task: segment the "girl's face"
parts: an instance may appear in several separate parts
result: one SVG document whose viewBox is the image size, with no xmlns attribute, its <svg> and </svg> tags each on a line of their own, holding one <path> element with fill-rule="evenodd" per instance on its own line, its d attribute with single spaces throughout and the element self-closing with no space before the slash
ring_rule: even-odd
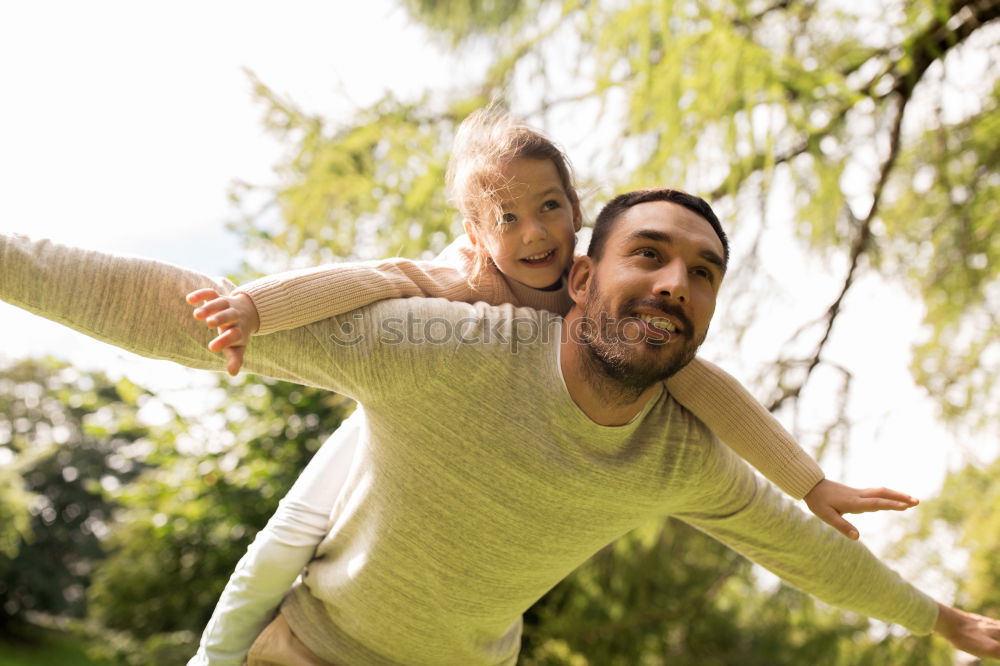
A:
<svg viewBox="0 0 1000 666">
<path fill-rule="evenodd" d="M 517 158 L 501 169 L 501 182 L 496 185 L 502 218 L 498 225 L 492 220 L 483 220 L 479 226 L 466 221 L 465 229 L 473 244 L 484 247 L 496 266 L 507 277 L 531 287 L 541 289 L 558 286 L 567 267 L 573 262 L 576 233 L 581 228 L 581 218 L 578 206 L 571 203 L 554 164 L 548 159 Z"/>
</svg>

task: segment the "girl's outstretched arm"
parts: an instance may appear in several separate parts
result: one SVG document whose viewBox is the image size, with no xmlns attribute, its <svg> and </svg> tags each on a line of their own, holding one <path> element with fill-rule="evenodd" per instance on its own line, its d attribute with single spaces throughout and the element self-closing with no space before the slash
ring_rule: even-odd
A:
<svg viewBox="0 0 1000 666">
<path fill-rule="evenodd" d="M 801 499 L 825 477 L 820 467 L 795 441 L 791 435 L 764 406 L 759 403 L 739 381 L 716 365 L 697 357 L 693 361 L 668 380 L 666 386 L 671 395 L 710 428 L 715 435 L 794 499 Z"/>
<path fill-rule="evenodd" d="M 736 379 L 714 364 L 695 357 L 692 362 L 667 381 L 667 389 L 676 400 L 693 413 L 732 449 L 793 498 L 805 500 L 813 513 L 851 539 L 858 539 L 858 530 L 843 518 L 841 514 L 885 510 L 903 510 L 916 505 L 918 501 L 903 493 L 884 488 L 856 489 L 827 480 L 819 466 L 795 441 L 791 434 Z"/>
<path fill-rule="evenodd" d="M 259 317 L 259 327 L 256 333 L 261 335 L 297 327 L 347 312 L 380 300 L 411 297 L 437 297 L 466 302 L 484 301 L 493 304 L 503 302 L 502 284 L 493 273 L 473 285 L 469 282 L 473 251 L 464 236 L 433 261 L 420 261 L 398 258 L 368 262 L 346 262 L 281 273 L 261 278 L 242 286 L 235 292 L 250 295 Z"/>
<path fill-rule="evenodd" d="M 202 636 L 197 654 L 188 662 L 188 666 L 240 666 L 254 641 L 273 616 L 281 601 L 299 574 L 312 558 L 319 543 L 328 533 L 336 505 L 350 471 L 364 416 L 360 406 L 324 444 L 313 457 L 262 531 L 258 533 L 229 580 Z"/>
<path fill-rule="evenodd" d="M 341 263 L 282 273 L 258 279 L 227 295 L 204 288 L 188 294 L 189 303 L 197 306 L 194 317 L 217 329 L 218 335 L 208 346 L 212 351 L 225 353 L 229 374 L 237 374 L 251 337 L 302 326 L 385 299 L 407 297 L 431 297 L 471 303 L 482 301 L 494 305 L 505 303 L 562 313 L 571 306 L 565 289 L 552 291 L 534 289 L 508 279 L 495 269 L 489 268 L 474 279 L 470 279 L 475 263 L 475 252 L 467 236 L 461 236 L 432 261 L 417 261 L 399 258 L 373 262 Z"/>
</svg>

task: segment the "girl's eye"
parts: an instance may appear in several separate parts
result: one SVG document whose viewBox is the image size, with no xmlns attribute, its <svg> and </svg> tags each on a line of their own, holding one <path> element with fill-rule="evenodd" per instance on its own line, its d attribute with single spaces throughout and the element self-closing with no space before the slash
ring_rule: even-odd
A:
<svg viewBox="0 0 1000 666">
<path fill-rule="evenodd" d="M 555 200 L 548 200 L 542 206 L 543 210 L 552 210 L 560 208 L 559 202 Z"/>
<path fill-rule="evenodd" d="M 501 218 L 502 223 L 507 224 L 513 224 L 517 219 L 516 215 L 512 213 L 504 213 Z"/>
</svg>

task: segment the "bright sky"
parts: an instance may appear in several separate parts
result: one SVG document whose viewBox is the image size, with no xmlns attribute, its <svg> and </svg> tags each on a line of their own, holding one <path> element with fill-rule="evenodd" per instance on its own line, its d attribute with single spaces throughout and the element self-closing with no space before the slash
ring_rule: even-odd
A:
<svg viewBox="0 0 1000 666">
<path fill-rule="evenodd" d="M 446 88 L 469 78 L 468 62 L 458 63 L 433 46 L 420 30 L 406 27 L 406 15 L 387 0 L 346 3 L 296 0 L 281 2 L 219 0 L 162 4 L 98 1 L 86 3 L 41 1 L 0 4 L 0 185 L 0 229 L 50 237 L 62 242 L 158 258 L 219 275 L 239 265 L 239 245 L 222 227 L 231 214 L 225 193 L 233 180 L 268 182 L 281 148 L 262 132 L 261 107 L 252 103 L 246 68 L 309 111 L 341 118 L 390 89 L 402 94 L 430 87 Z M 854 372 L 852 455 L 845 467 L 825 463 L 829 477 L 857 485 L 889 485 L 928 498 L 969 448 L 990 459 L 997 454 L 995 443 L 984 439 L 958 442 L 936 419 L 933 404 L 912 382 L 907 367 L 923 310 L 897 287 L 866 278 L 851 293 L 828 354 Z M 213 382 L 209 375 L 135 357 L 1 303 L 2 353 L 10 357 L 50 354 L 86 367 L 125 374 L 183 406 L 193 387 Z M 843 267 L 824 268 L 782 235 L 770 234 L 767 243 L 768 268 L 786 293 L 763 314 L 778 324 L 817 317 L 831 301 Z M 899 522 L 894 517 L 858 517 L 864 538 L 876 548 L 891 542 Z M 822 382 L 807 396 L 802 421 L 805 431 L 831 412 Z M 758 326 L 750 345 L 764 358 L 773 358 L 787 335 Z M 738 359 L 711 344 L 704 351 L 741 377 L 758 359 Z"/>
<path fill-rule="evenodd" d="M 428 85 L 445 86 L 463 78 L 462 63 L 447 61 L 419 30 L 408 28 L 405 13 L 386 0 L 346 3 L 292 0 L 288 2 L 185 1 L 163 5 L 122 1 L 42 2 L 0 4 L 0 84 L 5 100 L 0 112 L 0 229 L 51 237 L 61 242 L 158 258 L 219 275 L 237 267 L 240 259 L 238 243 L 223 227 L 233 213 L 226 198 L 228 186 L 236 179 L 268 183 L 281 147 L 262 131 L 262 106 L 253 103 L 246 67 L 280 94 L 289 95 L 306 110 L 341 118 L 390 89 L 405 94 Z M 192 380 L 191 373 L 126 354 L 0 303 L 4 334 L 1 353 L 14 357 L 49 353 L 86 366 L 122 372 L 148 385 L 186 387 Z"/>
</svg>

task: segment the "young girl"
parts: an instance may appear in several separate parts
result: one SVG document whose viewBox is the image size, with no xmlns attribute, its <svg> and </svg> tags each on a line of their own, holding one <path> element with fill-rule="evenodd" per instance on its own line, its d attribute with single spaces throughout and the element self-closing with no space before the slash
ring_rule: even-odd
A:
<svg viewBox="0 0 1000 666">
<path fill-rule="evenodd" d="M 564 313 L 571 307 L 564 278 L 574 258 L 575 234 L 581 227 L 580 205 L 566 157 L 547 137 L 504 114 L 485 109 L 470 116 L 459 128 L 447 176 L 449 196 L 462 215 L 465 233 L 431 263 L 399 259 L 363 264 L 340 264 L 262 278 L 226 298 L 207 288 L 188 295 L 195 317 L 221 332 L 208 349 L 227 353 L 229 373 L 237 374 L 250 334 L 263 334 L 304 325 L 387 298 L 425 296 L 470 302 L 507 303 Z M 238 565 L 203 636 L 199 653 L 188 665 L 239 664 L 253 642 L 249 663 L 318 663 L 288 630 L 280 615 L 254 641 L 336 517 L 339 487 L 350 468 L 354 443 L 364 423 L 360 408 L 321 448 Z M 885 509 L 901 510 L 917 504 L 910 496 L 886 489 L 858 490 L 825 480 L 820 469 L 773 417 L 734 378 L 712 364 L 697 358 L 665 382 L 670 394 L 706 424 L 721 439 L 793 498 L 806 500 L 812 512 L 854 540 L 858 532 L 840 514 Z"/>
</svg>

